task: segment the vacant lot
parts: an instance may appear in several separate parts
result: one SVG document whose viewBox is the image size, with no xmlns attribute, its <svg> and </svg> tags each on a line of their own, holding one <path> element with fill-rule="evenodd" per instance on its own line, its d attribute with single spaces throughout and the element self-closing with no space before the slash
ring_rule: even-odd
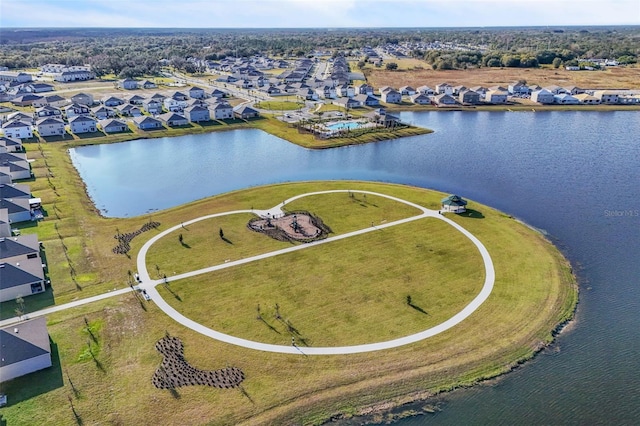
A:
<svg viewBox="0 0 640 426">
<path fill-rule="evenodd" d="M 376 87 L 388 85 L 397 88 L 407 84 L 415 88 L 423 85 L 427 85 L 433 88 L 438 84 L 447 82 L 452 85 L 463 85 L 467 87 L 480 86 L 488 87 L 498 85 L 505 86 L 514 81 L 525 80 L 529 84 L 536 84 L 542 86 L 556 85 L 564 87 L 574 85 L 584 88 L 591 88 L 612 89 L 617 88 L 640 89 L 640 68 L 622 67 L 612 67 L 602 71 L 568 71 L 560 69 L 541 68 L 537 69 L 519 68 L 482 68 L 478 69 L 435 71 L 430 69 L 389 71 L 382 69 L 367 69 L 366 73 L 369 83 Z"/>
</svg>

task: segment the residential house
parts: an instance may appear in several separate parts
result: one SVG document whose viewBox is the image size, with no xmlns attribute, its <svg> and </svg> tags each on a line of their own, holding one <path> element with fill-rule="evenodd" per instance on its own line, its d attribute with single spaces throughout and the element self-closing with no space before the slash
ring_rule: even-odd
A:
<svg viewBox="0 0 640 426">
<path fill-rule="evenodd" d="M 150 99 L 155 100 L 161 102 L 163 102 L 166 97 L 166 96 L 159 93 L 154 93 L 156 94 L 152 95 Z"/>
<path fill-rule="evenodd" d="M 142 115 L 142 113 L 139 107 L 131 104 L 124 104 L 117 107 L 116 108 L 120 114 L 120 115 L 124 116 L 128 116 L 137 117 Z"/>
<path fill-rule="evenodd" d="M 145 89 L 150 89 L 157 88 L 157 84 L 148 80 L 146 80 L 138 84 L 138 87 Z"/>
<path fill-rule="evenodd" d="M 427 96 L 431 96 L 435 94 L 434 90 L 428 86 L 426 85 L 422 85 L 424 86 L 419 86 L 416 90 L 416 92 Z"/>
<path fill-rule="evenodd" d="M 98 119 L 99 120 L 107 119 L 108 118 L 112 118 L 116 116 L 116 113 L 114 109 L 100 105 L 91 109 L 92 115 Z"/>
<path fill-rule="evenodd" d="M 193 87 L 189 89 L 189 97 L 193 99 L 204 99 L 205 97 L 205 93 L 204 89 L 194 86 Z"/>
<path fill-rule="evenodd" d="M 97 120 L 92 117 L 84 115 L 80 115 L 70 119 L 69 122 L 71 133 L 77 134 L 97 132 Z"/>
<path fill-rule="evenodd" d="M 7 152 L 11 153 L 16 152 L 22 152 L 23 150 L 23 146 L 21 141 L 16 139 L 11 139 L 7 137 L 0 137 L 0 148 L 2 148 Z"/>
<path fill-rule="evenodd" d="M 283 94 L 282 93 L 281 89 L 275 86 L 268 86 L 263 89 L 264 92 L 271 96 L 275 96 Z"/>
<path fill-rule="evenodd" d="M 193 105 L 188 107 L 184 110 L 185 114 L 189 121 L 194 122 L 203 122 L 211 120 L 210 110 L 206 106 L 202 105 Z"/>
<path fill-rule="evenodd" d="M 460 103 L 467 105 L 475 105 L 479 103 L 480 101 L 480 95 L 476 92 L 471 90 L 467 90 L 469 89 L 461 91 L 458 95 L 458 99 Z"/>
<path fill-rule="evenodd" d="M 26 123 L 30 123 L 33 122 L 34 118 L 32 114 L 30 113 L 26 113 L 19 111 L 15 112 L 7 115 L 6 120 L 7 121 L 16 121 L 14 120 L 22 121 Z"/>
<path fill-rule="evenodd" d="M 532 92 L 531 97 L 532 102 L 537 102 L 541 104 L 550 104 L 554 103 L 555 99 L 554 94 L 549 91 L 545 89 L 544 89 Z"/>
<path fill-rule="evenodd" d="M 462 213 L 466 211 L 467 201 L 463 199 L 457 195 L 451 195 L 441 200 L 441 210 L 444 212 Z"/>
<path fill-rule="evenodd" d="M 563 88 L 556 85 L 553 85 L 543 88 L 555 95 L 563 93 L 567 93 L 567 91 Z"/>
<path fill-rule="evenodd" d="M 354 87 L 347 84 L 344 84 L 337 86 L 336 91 L 337 96 L 346 97 L 351 97 L 355 96 L 355 89 Z"/>
<path fill-rule="evenodd" d="M 0 209 L 7 209 L 8 215 L 9 223 L 15 223 L 31 221 L 32 217 L 29 199 L 22 198 L 10 199 L 6 198 L 2 198 L 0 201 Z M 2 297 L 0 295 L 0 300 Z"/>
<path fill-rule="evenodd" d="M 559 104 L 564 104 L 562 105 L 568 104 L 573 105 L 581 103 L 578 99 L 571 95 L 567 93 L 563 93 L 558 95 L 554 95 L 554 103 Z"/>
<path fill-rule="evenodd" d="M 184 126 L 190 124 L 186 117 L 181 115 L 174 112 L 168 112 L 158 116 L 159 119 L 166 124 L 171 127 Z"/>
<path fill-rule="evenodd" d="M 0 151 L 0 167 L 2 170 L 3 174 L 8 173 L 10 177 L 10 181 L 13 181 L 23 179 L 27 179 L 31 177 L 31 169 L 24 153 L 7 153 L 9 152 L 1 153 Z"/>
<path fill-rule="evenodd" d="M 334 87 L 328 85 L 324 85 L 324 86 L 316 88 L 315 90 L 319 97 L 325 99 L 332 99 L 336 98 L 336 91 Z"/>
<path fill-rule="evenodd" d="M 144 130 L 148 130 L 159 129 L 163 128 L 162 122 L 152 117 L 146 116 L 138 116 L 133 119 L 134 122 L 139 129 Z"/>
<path fill-rule="evenodd" d="M 487 89 L 487 93 L 489 91 L 494 91 L 507 92 L 508 94 L 508 90 L 506 87 L 499 85 L 495 85 L 497 86 L 492 86 Z"/>
<path fill-rule="evenodd" d="M 44 83 L 30 83 L 25 85 L 25 88 L 27 92 L 36 93 L 40 93 L 53 91 L 54 90 L 54 86 L 50 84 Z"/>
<path fill-rule="evenodd" d="M 85 105 L 83 105 L 74 103 L 64 108 L 65 114 L 67 119 L 69 120 L 74 117 L 82 115 L 88 115 L 90 112 L 90 108 Z"/>
<path fill-rule="evenodd" d="M 94 104 L 94 100 L 93 95 L 84 93 L 80 93 L 71 97 L 71 102 L 74 103 L 87 106 L 91 106 Z"/>
<path fill-rule="evenodd" d="M 454 95 L 453 94 L 453 86 L 452 86 L 447 83 L 441 83 L 437 85 L 436 84 L 435 93 L 440 94 Z"/>
<path fill-rule="evenodd" d="M 117 97 L 111 96 L 106 96 L 101 99 L 101 101 L 104 106 L 111 107 L 116 107 L 125 103 L 126 102 L 122 99 Z"/>
<path fill-rule="evenodd" d="M 508 96 L 507 92 L 506 91 L 494 90 L 489 90 L 489 91 L 485 93 L 485 99 L 484 97 L 485 102 L 491 103 L 494 104 L 503 104 L 507 102 Z"/>
<path fill-rule="evenodd" d="M 381 95 L 385 92 L 391 90 L 395 90 L 391 87 L 386 85 L 384 86 L 379 87 L 378 92 L 379 95 Z"/>
<path fill-rule="evenodd" d="M 529 88 L 525 83 L 518 81 L 512 83 L 508 85 L 508 93 L 516 96 L 529 95 L 531 92 Z"/>
<path fill-rule="evenodd" d="M 0 184 L 0 198 L 23 198 L 30 199 L 32 198 L 29 186 L 24 184 L 9 183 L 11 184 Z M 1 257 L 1 249 L 0 251 L 0 259 Z"/>
<path fill-rule="evenodd" d="M 374 89 L 371 85 L 364 83 L 357 85 L 355 87 L 356 94 L 361 94 L 368 95 L 372 96 L 374 93 Z"/>
<path fill-rule="evenodd" d="M 306 100 L 312 100 L 314 101 L 319 99 L 318 93 L 315 91 L 309 88 L 298 89 L 297 96 L 298 98 Z"/>
<path fill-rule="evenodd" d="M 255 118 L 259 116 L 259 112 L 252 108 L 247 105 L 239 105 L 233 109 L 234 115 L 234 116 L 238 118 L 243 119 Z"/>
<path fill-rule="evenodd" d="M 67 71 L 60 72 L 54 75 L 54 80 L 58 82 L 85 81 L 92 79 L 96 77 L 95 73 L 94 73 L 89 70 L 71 70 Z"/>
<path fill-rule="evenodd" d="M 51 351 L 45 316 L 36 318 L 10 325 L 0 328 L 0 344 L 2 348 L 11 348 L 11 350 L 3 351 L 3 355 L 0 361 L 0 382 L 8 381 L 52 366 Z M 13 274 L 8 268 L 6 271 L 0 271 L 3 277 L 14 279 Z M 14 286 L 20 291 L 31 291 L 31 286 Z M 3 292 L 5 286 L 9 289 L 10 282 L 2 285 Z M 18 292 L 13 290 L 7 297 Z M 7 301 L 16 300 L 8 298 Z M 23 295 L 33 294 L 30 292 Z"/>
<path fill-rule="evenodd" d="M 145 97 L 137 94 L 135 94 L 129 96 L 125 98 L 129 104 L 139 106 L 141 106 L 146 99 Z"/>
<path fill-rule="evenodd" d="M 226 93 L 218 89 L 214 89 L 210 94 L 212 98 L 220 99 L 224 98 L 226 95 Z"/>
<path fill-rule="evenodd" d="M 402 102 L 402 95 L 398 91 L 391 89 L 390 90 L 386 90 L 382 92 L 381 98 L 383 102 L 390 104 L 398 104 Z"/>
<path fill-rule="evenodd" d="M 412 96 L 416 94 L 416 89 L 410 86 L 403 86 L 399 88 L 399 92 L 403 95 L 410 96 Z"/>
<path fill-rule="evenodd" d="M 155 99 L 145 99 L 145 100 L 142 105 L 144 110 L 153 115 L 160 114 L 162 113 L 163 109 L 163 102 Z"/>
<path fill-rule="evenodd" d="M 484 98 L 485 93 L 489 90 L 486 87 L 482 86 L 474 86 L 469 89 L 479 94 L 481 99 L 485 99 Z"/>
<path fill-rule="evenodd" d="M 426 105 L 430 104 L 431 100 L 432 99 L 428 96 L 424 94 L 420 93 L 416 93 L 410 97 L 411 102 L 415 104 L 422 105 Z"/>
<path fill-rule="evenodd" d="M 38 95 L 30 94 L 24 94 L 26 95 L 19 96 L 11 100 L 11 103 L 16 106 L 29 106 L 33 105 L 33 103 L 43 99 L 43 97 Z"/>
<path fill-rule="evenodd" d="M 62 111 L 58 108 L 50 106 L 43 106 L 43 107 L 36 109 L 36 117 L 40 118 L 45 117 L 62 117 Z"/>
<path fill-rule="evenodd" d="M 593 96 L 597 99 L 603 104 L 617 104 L 619 99 L 619 93 L 615 91 L 609 90 L 598 90 L 593 92 Z"/>
<path fill-rule="evenodd" d="M 33 106 L 38 107 L 46 106 L 61 107 L 65 105 L 69 102 L 66 98 L 58 95 L 49 95 L 51 96 L 46 96 L 41 99 L 37 101 L 34 101 Z"/>
<path fill-rule="evenodd" d="M 119 80 L 117 84 L 120 88 L 127 90 L 131 90 L 138 89 L 138 83 L 135 79 L 125 78 L 127 79 Z"/>
<path fill-rule="evenodd" d="M 0 71 L 0 81 L 7 81 L 11 82 L 24 83 L 32 81 L 32 75 L 22 72 Z"/>
<path fill-rule="evenodd" d="M 466 86 L 463 85 L 453 86 L 453 96 L 459 96 L 459 95 L 462 91 L 467 90 Z"/>
<path fill-rule="evenodd" d="M 586 93 L 579 93 L 581 94 L 576 94 L 575 97 L 582 104 L 592 105 L 596 105 L 601 103 L 601 101 L 595 97 Z"/>
<path fill-rule="evenodd" d="M 364 117 L 370 121 L 383 126 L 388 127 L 393 126 L 400 122 L 399 118 L 392 114 L 387 113 L 384 108 L 378 108 L 368 113 L 364 114 Z"/>
<path fill-rule="evenodd" d="M 0 209 L 0 237 L 12 237 L 11 226 L 8 215 L 8 209 Z M 3 182 L 3 178 L 8 178 L 9 181 L 11 177 L 7 174 L 4 174 L 0 166 L 0 182 Z"/>
<path fill-rule="evenodd" d="M 105 134 L 124 132 L 128 131 L 129 129 L 126 123 L 120 120 L 116 119 L 105 119 L 99 121 L 99 125 L 102 130 Z"/>
<path fill-rule="evenodd" d="M 181 111 L 188 106 L 188 98 L 180 92 L 176 92 L 170 97 L 165 98 L 163 102 L 165 109 L 171 112 L 177 112 Z"/>
<path fill-rule="evenodd" d="M 456 100 L 455 99 L 452 95 L 446 93 L 442 93 L 432 97 L 431 100 L 432 104 L 438 107 L 445 107 L 456 106 L 457 104 Z"/>
<path fill-rule="evenodd" d="M 65 125 L 64 121 L 60 118 L 52 117 L 45 117 L 40 119 L 36 123 L 36 129 L 38 133 L 41 137 L 45 137 L 57 135 L 65 135 Z"/>
<path fill-rule="evenodd" d="M 359 107 L 361 106 L 360 102 L 354 99 L 346 97 L 343 97 L 336 99 L 331 102 L 335 105 L 341 106 L 342 107 L 348 109 Z"/>
<path fill-rule="evenodd" d="M 585 89 L 583 89 L 577 86 L 572 86 L 574 85 L 565 87 L 565 91 L 570 94 L 573 95 L 575 95 L 585 93 Z"/>
<path fill-rule="evenodd" d="M 234 119 L 234 114 L 233 107 L 229 104 L 225 102 L 219 102 L 212 104 L 211 109 L 213 112 L 213 118 L 217 120 Z"/>
<path fill-rule="evenodd" d="M 361 106 L 374 107 L 376 107 L 380 105 L 379 99 L 371 95 L 364 94 L 355 95 L 353 99 L 360 103 Z"/>
<path fill-rule="evenodd" d="M 2 126 L 4 136 L 8 138 L 19 139 L 24 139 L 33 137 L 32 128 L 31 124 L 20 120 L 14 120 L 6 122 Z"/>
</svg>

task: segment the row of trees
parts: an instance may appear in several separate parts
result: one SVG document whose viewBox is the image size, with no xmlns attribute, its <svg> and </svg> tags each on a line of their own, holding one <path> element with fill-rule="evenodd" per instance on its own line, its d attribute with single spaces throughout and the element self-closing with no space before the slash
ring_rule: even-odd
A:
<svg viewBox="0 0 640 426">
<path fill-rule="evenodd" d="M 276 56 L 310 56 L 316 51 L 355 53 L 364 46 L 378 46 L 387 44 L 414 43 L 413 56 L 424 57 L 438 69 L 461 68 L 472 66 L 535 66 L 539 64 L 550 64 L 557 58 L 564 62 L 580 57 L 615 58 L 624 63 L 635 63 L 640 56 L 637 27 L 595 27 L 569 30 L 536 28 L 522 29 L 513 28 L 473 30 L 456 29 L 341 29 L 329 32 L 317 29 L 232 30 L 200 29 L 44 29 L 28 31 L 4 30 L 0 33 L 0 65 L 12 68 L 30 68 L 53 62 L 74 65 L 89 63 L 94 66 L 99 74 L 111 73 L 124 76 L 134 76 L 155 71 L 160 58 L 175 61 L 178 67 L 198 67 L 186 59 L 191 57 L 212 60 L 218 60 L 227 56 L 248 56 L 260 53 Z M 420 50 L 424 43 L 436 42 L 470 46 L 470 51 L 454 51 Z"/>
</svg>

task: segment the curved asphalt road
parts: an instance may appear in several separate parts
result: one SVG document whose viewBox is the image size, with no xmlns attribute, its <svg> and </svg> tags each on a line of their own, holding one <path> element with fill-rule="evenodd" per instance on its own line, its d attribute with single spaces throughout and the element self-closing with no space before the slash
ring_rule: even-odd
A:
<svg viewBox="0 0 640 426">
<path fill-rule="evenodd" d="M 331 190 L 302 194 L 291 198 L 268 210 L 240 210 L 204 216 L 184 223 L 186 225 L 215 217 L 241 213 L 254 213 L 262 216 L 282 214 L 281 206 L 300 198 L 313 195 L 342 192 L 350 192 L 375 195 L 394 200 L 414 207 L 423 212 L 419 215 L 309 243 L 291 247 L 190 272 L 169 277 L 166 281 L 170 282 L 283 254 L 305 249 L 321 244 L 326 244 L 338 240 L 429 217 L 445 221 L 471 240 L 478 249 L 483 259 L 486 273 L 484 285 L 478 295 L 458 313 L 443 323 L 418 333 L 396 339 L 370 344 L 336 347 L 304 347 L 267 344 L 248 340 L 225 334 L 206 327 L 186 317 L 172 307 L 161 297 L 156 288 L 157 284 L 162 284 L 165 280 L 151 280 L 146 267 L 146 255 L 149 248 L 158 240 L 168 234 L 181 228 L 181 224 L 166 230 L 146 242 L 138 254 L 137 265 L 141 281 L 139 288 L 145 290 L 158 307 L 175 320 L 183 325 L 209 337 L 228 343 L 252 349 L 278 353 L 314 355 L 332 355 L 368 352 L 393 348 L 420 341 L 450 329 L 468 317 L 490 296 L 495 280 L 495 272 L 491 258 L 486 248 L 475 236 L 458 224 L 435 211 L 393 196 L 367 191 Z"/>
</svg>

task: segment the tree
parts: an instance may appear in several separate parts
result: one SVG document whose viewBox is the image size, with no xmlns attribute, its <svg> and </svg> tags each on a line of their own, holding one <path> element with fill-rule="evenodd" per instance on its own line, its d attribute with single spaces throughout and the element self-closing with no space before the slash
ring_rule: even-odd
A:
<svg viewBox="0 0 640 426">
<path fill-rule="evenodd" d="M 391 62 L 390 62 L 386 64 L 386 69 L 389 70 L 396 70 L 398 67 L 397 63 Z"/>
<path fill-rule="evenodd" d="M 359 61 L 357 64 L 358 69 L 363 69 L 365 66 L 365 62 L 363 61 Z"/>
<path fill-rule="evenodd" d="M 558 57 L 555 57 L 552 62 L 553 67 L 556 69 L 558 69 L 562 64 L 562 59 Z"/>
<path fill-rule="evenodd" d="M 19 317 L 20 317 L 25 314 L 24 313 L 25 309 L 24 300 L 21 296 L 17 296 L 19 297 L 16 297 L 15 301 L 18 306 L 15 310 L 16 315 Z"/>
<path fill-rule="evenodd" d="M 221 227 L 219 230 L 219 235 L 221 239 L 224 239 L 224 233 Z"/>
</svg>

